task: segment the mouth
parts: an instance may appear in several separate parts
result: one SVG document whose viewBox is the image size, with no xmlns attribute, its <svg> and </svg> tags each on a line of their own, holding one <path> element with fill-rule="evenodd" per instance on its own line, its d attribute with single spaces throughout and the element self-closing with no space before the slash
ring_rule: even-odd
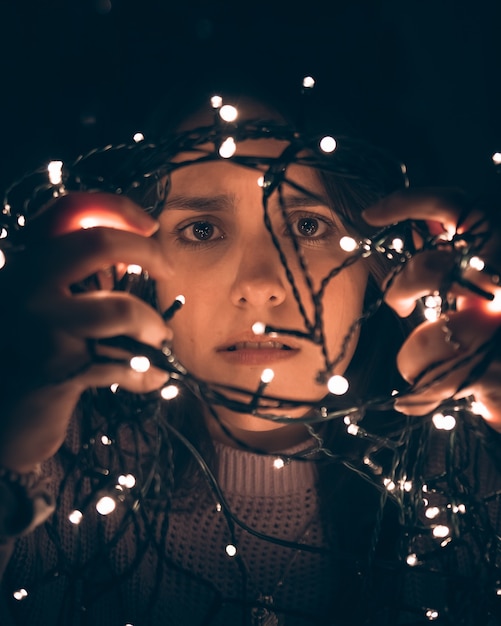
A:
<svg viewBox="0 0 501 626">
<path fill-rule="evenodd" d="M 225 359 L 233 364 L 250 365 L 266 365 L 274 362 L 293 357 L 300 352 L 299 347 L 290 343 L 262 337 L 256 338 L 233 341 L 218 348 L 217 353 Z"/>
<path fill-rule="evenodd" d="M 230 352 L 235 352 L 241 350 L 280 350 L 291 351 L 294 349 L 287 345 L 280 342 L 274 341 L 263 341 L 259 342 L 247 341 L 241 341 L 243 342 L 238 342 L 227 347 L 223 350 Z"/>
</svg>

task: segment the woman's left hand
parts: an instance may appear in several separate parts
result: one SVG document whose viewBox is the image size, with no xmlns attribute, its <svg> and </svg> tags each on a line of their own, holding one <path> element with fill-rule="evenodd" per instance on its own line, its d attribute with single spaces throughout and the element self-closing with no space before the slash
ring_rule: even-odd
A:
<svg viewBox="0 0 501 626">
<path fill-rule="evenodd" d="M 455 301 L 455 308 L 442 313 L 435 321 L 424 321 L 412 331 L 398 354 L 397 363 L 402 376 L 413 385 L 412 392 L 397 399 L 395 407 L 404 413 L 418 415 L 429 413 L 445 400 L 473 395 L 483 406 L 482 415 L 495 430 L 501 430 L 501 224 L 476 207 L 469 209 L 464 194 L 453 190 L 422 189 L 396 192 L 365 211 L 363 215 L 368 223 L 380 227 L 407 220 L 425 221 L 431 233 L 444 239 L 432 248 L 420 248 L 414 255 L 388 283 L 385 293 L 385 301 L 402 317 L 410 316 L 419 299 L 425 296 L 439 294 Z M 479 269 L 479 260 L 473 267 L 466 260 L 471 248 L 471 255 L 485 262 L 485 269 Z M 492 295 L 492 300 L 487 299 L 480 290 Z"/>
</svg>

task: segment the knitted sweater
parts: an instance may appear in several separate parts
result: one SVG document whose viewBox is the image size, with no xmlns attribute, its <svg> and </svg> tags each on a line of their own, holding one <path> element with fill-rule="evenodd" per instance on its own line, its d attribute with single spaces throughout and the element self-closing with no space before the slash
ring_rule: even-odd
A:
<svg viewBox="0 0 501 626">
<path fill-rule="evenodd" d="M 219 501 L 210 494 L 174 499 L 168 517 L 159 505 L 118 506 L 110 515 L 86 514 L 78 526 L 68 520 L 74 506 L 75 485 L 69 480 L 60 492 L 56 514 L 34 531 L 18 539 L 3 582 L 4 604 L 0 607 L 1 625 L 63 626 L 169 626 L 283 624 L 287 626 L 370 624 L 425 624 L 435 617 L 428 607 L 446 607 L 450 592 L 444 575 L 406 573 L 405 589 L 399 600 L 423 607 L 422 621 L 413 614 L 400 613 L 397 620 L 375 616 L 367 622 L 339 618 L 340 592 L 344 580 L 327 543 L 320 515 L 316 465 L 296 460 L 276 468 L 272 458 L 216 444 L 219 465 L 218 482 L 231 512 L 246 528 L 227 520 Z M 468 586 L 460 589 L 464 601 L 475 607 L 474 595 L 470 595 L 477 565 L 459 552 L 452 568 Z M 495 492 L 500 481 L 484 454 L 474 454 L 476 477 L 486 492 Z M 57 486 L 64 477 L 60 463 L 55 459 L 46 465 Z M 444 449 L 436 445 L 432 473 L 439 475 L 443 467 Z M 282 542 L 304 543 L 312 549 L 296 550 Z M 437 494 L 428 494 L 429 505 L 442 505 Z M 491 519 L 500 527 L 497 504 L 491 512 Z M 445 621 L 436 623 L 477 624 L 465 614 L 465 622 Z M 381 595 L 393 593 L 381 579 Z M 436 550 L 437 541 L 432 537 L 429 544 Z M 278 544 L 258 534 L 281 540 Z M 495 619 L 478 623 L 496 625 Z"/>
<path fill-rule="evenodd" d="M 54 516 L 46 523 L 18 541 L 8 569 L 5 584 L 14 623 L 26 625 L 87 624 L 95 626 L 158 625 L 194 626 L 198 624 L 232 625 L 249 624 L 251 615 L 269 615 L 260 605 L 272 603 L 275 614 L 290 613 L 284 623 L 294 625 L 312 624 L 328 613 L 332 585 L 330 560 L 326 550 L 315 552 L 299 551 L 261 539 L 237 526 L 233 536 L 219 504 L 210 496 L 198 499 L 174 500 L 166 536 L 161 536 L 166 517 L 162 510 L 142 510 L 128 517 L 123 510 L 116 509 L 108 516 L 86 515 L 77 527 L 67 520 L 73 508 L 70 489 L 66 489 Z M 219 482 L 232 513 L 254 531 L 286 541 L 325 547 L 315 486 L 316 470 L 313 464 L 293 461 L 280 468 L 273 467 L 273 457 L 259 455 L 216 444 L 219 463 Z M 20 600 L 11 600 L 17 589 L 25 589 L 28 595 Z M 152 545 L 151 536 L 163 545 Z M 237 547 L 235 556 L 228 545 Z"/>
</svg>

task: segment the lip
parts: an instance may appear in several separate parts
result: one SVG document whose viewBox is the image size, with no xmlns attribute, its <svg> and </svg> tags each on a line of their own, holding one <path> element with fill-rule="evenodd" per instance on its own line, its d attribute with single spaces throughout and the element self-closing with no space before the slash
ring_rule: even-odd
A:
<svg viewBox="0 0 501 626">
<path fill-rule="evenodd" d="M 226 360 L 234 364 L 253 365 L 265 365 L 273 362 L 290 359 L 297 355 L 300 351 L 298 345 L 294 342 L 274 336 L 272 337 L 264 335 L 244 334 L 234 338 L 222 345 L 216 348 L 216 352 Z"/>
</svg>

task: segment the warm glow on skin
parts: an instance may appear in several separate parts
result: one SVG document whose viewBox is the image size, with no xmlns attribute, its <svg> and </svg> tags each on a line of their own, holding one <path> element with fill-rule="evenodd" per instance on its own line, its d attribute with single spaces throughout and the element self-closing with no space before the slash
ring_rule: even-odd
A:
<svg viewBox="0 0 501 626">
<path fill-rule="evenodd" d="M 304 340 L 281 338 L 297 347 L 297 354 L 291 358 L 279 359 L 268 364 L 227 360 L 220 346 L 239 341 L 253 341 L 240 338 L 249 333 L 256 320 L 277 327 L 305 329 L 283 267 L 263 221 L 262 190 L 256 183 L 256 170 L 239 166 L 228 159 L 180 168 L 172 174 L 171 192 L 156 235 L 164 248 L 166 262 L 173 271 L 173 279 L 156 285 L 161 307 L 169 305 L 181 290 L 186 296 L 186 306 L 168 323 L 174 332 L 173 349 L 188 370 L 204 380 L 241 387 L 252 393 L 258 388 L 263 367 L 272 367 L 276 374 L 265 390 L 272 396 L 319 401 L 328 390 L 314 379 L 324 365 L 320 347 Z M 316 217 L 322 237 L 300 245 L 316 288 L 333 267 L 338 266 L 348 254 L 339 248 L 339 238 L 347 233 L 339 219 L 323 201 L 312 202 L 308 195 L 298 199 L 298 192 L 284 184 L 284 196 L 292 199 L 288 210 L 293 224 L 304 215 Z M 367 272 L 362 263 L 356 263 L 332 280 L 323 298 L 326 339 L 330 358 L 337 356 L 350 326 L 362 311 Z M 314 317 L 311 297 L 293 252 L 290 235 L 286 235 L 277 193 L 269 198 L 270 217 L 285 251 L 310 320 Z M 217 408 L 236 435 L 245 438 L 247 433 L 284 428 L 279 424 Z M 323 197 L 325 193 L 314 170 L 293 164 L 289 169 L 288 177 L 318 197 Z M 262 139 L 242 142 L 237 147 L 237 154 L 276 156 L 283 150 L 283 142 Z M 210 224 L 213 234 L 208 241 L 191 241 L 193 224 Z M 345 370 L 355 349 L 357 337 L 353 337 L 338 372 Z M 178 160 L 184 160 L 191 155 L 179 155 Z M 295 414 L 305 414 L 304 408 Z"/>
</svg>

